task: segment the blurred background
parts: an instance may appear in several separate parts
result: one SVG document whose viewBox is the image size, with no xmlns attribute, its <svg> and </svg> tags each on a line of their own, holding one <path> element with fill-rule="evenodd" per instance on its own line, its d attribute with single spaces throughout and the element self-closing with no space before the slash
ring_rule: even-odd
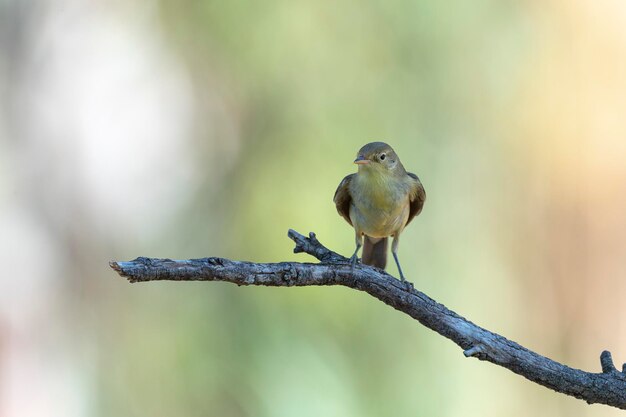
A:
<svg viewBox="0 0 626 417">
<path fill-rule="evenodd" d="M 526 1 L 334 1 L 0 0 L 0 416 L 342 416 L 617 416 L 619 411 L 559 395 L 491 364 L 465 359 L 457 346 L 368 296 L 345 288 L 243 288 L 221 283 L 154 283 L 130 285 L 107 267 L 109 261 L 146 256 L 178 258 L 217 256 L 256 261 L 313 260 L 306 255 L 294 255 L 286 230 L 315 231 L 323 243 L 347 256 L 353 251 L 353 231 L 336 213 L 331 199 L 339 180 L 356 169 L 351 163 L 361 144 L 382 139 L 395 147 L 407 168 L 420 176 L 429 195 L 424 211 L 404 234 L 400 254 L 406 274 L 416 287 L 474 322 L 572 367 L 599 372 L 599 352 L 610 349 L 618 365 L 626 361 L 626 322 L 622 303 L 626 278 L 626 3 L 618 0 Z"/>
</svg>

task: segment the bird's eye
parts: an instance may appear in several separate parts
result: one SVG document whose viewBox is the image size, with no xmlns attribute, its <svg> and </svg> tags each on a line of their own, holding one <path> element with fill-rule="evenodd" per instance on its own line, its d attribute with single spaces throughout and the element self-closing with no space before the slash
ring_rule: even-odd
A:
<svg viewBox="0 0 626 417">
<path fill-rule="evenodd" d="M 381 154 L 379 158 L 380 158 L 381 161 L 385 160 L 386 156 L 386 154 L 382 153 L 384 154 Z"/>
</svg>

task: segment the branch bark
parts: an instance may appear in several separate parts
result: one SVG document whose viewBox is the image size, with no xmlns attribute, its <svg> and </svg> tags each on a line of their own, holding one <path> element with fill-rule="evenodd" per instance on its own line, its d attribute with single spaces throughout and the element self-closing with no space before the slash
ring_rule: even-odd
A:
<svg viewBox="0 0 626 417">
<path fill-rule="evenodd" d="M 499 365 L 534 382 L 558 392 L 584 400 L 588 403 L 600 403 L 626 410 L 626 363 L 620 373 L 614 365 L 609 351 L 603 351 L 600 357 L 602 372 L 594 373 L 571 368 L 534 352 L 502 336 L 478 326 L 412 287 L 403 283 L 381 270 L 360 264 L 352 267 L 348 259 L 324 247 L 311 232 L 308 238 L 290 229 L 288 236 L 296 243 L 294 253 L 304 252 L 317 258 L 321 263 L 282 262 L 278 263 L 254 263 L 214 257 L 188 260 L 160 259 L 141 257 L 129 262 L 110 262 L 111 267 L 132 283 L 160 280 L 189 281 L 222 281 L 241 285 L 286 286 L 340 285 L 363 291 L 415 319 L 425 326 L 454 342 L 462 348 L 465 357 L 473 357 Z"/>
</svg>

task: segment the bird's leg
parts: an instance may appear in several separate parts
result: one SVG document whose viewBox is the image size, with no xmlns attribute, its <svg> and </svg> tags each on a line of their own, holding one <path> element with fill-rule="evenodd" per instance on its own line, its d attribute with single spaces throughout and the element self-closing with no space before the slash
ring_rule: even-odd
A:
<svg viewBox="0 0 626 417">
<path fill-rule="evenodd" d="M 363 238 L 361 233 L 357 232 L 356 233 L 355 239 L 356 247 L 355 251 L 350 260 L 353 268 L 358 261 L 358 257 L 357 255 L 359 250 L 362 246 L 362 242 Z"/>
<path fill-rule="evenodd" d="M 399 233 L 397 233 L 396 235 L 395 233 L 392 243 L 392 253 L 398 269 L 401 281 L 406 284 L 409 288 L 414 286 L 410 283 L 410 282 L 406 280 L 402 271 L 397 254 L 398 245 L 399 241 Z"/>
</svg>

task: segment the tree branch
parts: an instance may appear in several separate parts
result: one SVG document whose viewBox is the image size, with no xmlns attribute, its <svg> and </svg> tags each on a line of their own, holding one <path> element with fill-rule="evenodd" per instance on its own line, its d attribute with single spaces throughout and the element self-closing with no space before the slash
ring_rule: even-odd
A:
<svg viewBox="0 0 626 417">
<path fill-rule="evenodd" d="M 305 252 L 320 260 L 320 264 L 290 262 L 272 263 L 258 263 L 235 261 L 216 257 L 187 260 L 172 260 L 141 257 L 129 262 L 111 262 L 110 266 L 132 283 L 160 280 L 189 281 L 222 281 L 242 285 L 285 286 L 340 285 L 365 292 L 415 319 L 425 326 L 454 342 L 462 348 L 466 357 L 473 357 L 496 364 L 552 390 L 584 400 L 589 403 L 600 403 L 626 410 L 626 363 L 622 372 L 616 370 L 609 351 L 602 352 L 600 359 L 603 372 L 593 373 L 571 368 L 536 353 L 506 338 L 474 324 L 412 287 L 408 286 L 381 270 L 360 264 L 352 267 L 348 259 L 324 247 L 317 239 L 314 233 L 310 233 L 308 238 L 290 229 L 288 235 L 296 244 L 294 253 Z"/>
</svg>

